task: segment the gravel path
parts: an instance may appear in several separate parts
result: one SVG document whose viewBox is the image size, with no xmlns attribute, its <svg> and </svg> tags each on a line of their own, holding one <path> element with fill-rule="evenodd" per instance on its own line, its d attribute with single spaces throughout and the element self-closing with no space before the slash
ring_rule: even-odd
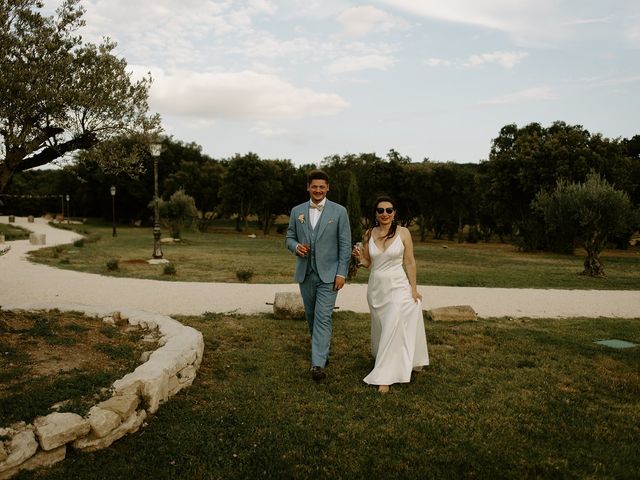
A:
<svg viewBox="0 0 640 480">
<path fill-rule="evenodd" d="M 169 315 L 180 314 L 198 315 L 207 312 L 232 312 L 252 314 L 271 311 L 275 292 L 298 292 L 298 284 L 245 284 L 157 281 L 153 280 L 116 278 L 64 270 L 32 263 L 26 260 L 26 252 L 39 247 L 25 240 L 10 242 L 11 248 L 4 255 L 0 255 L 0 307 L 5 309 L 22 308 L 62 308 L 66 305 L 84 305 L 96 307 L 127 308 Z M 480 317 L 529 317 L 533 318 L 600 317 L 640 318 L 640 291 L 522 289 L 419 286 L 424 298 L 423 309 L 454 305 L 471 305 Z M 50 227 L 44 219 L 36 218 L 34 223 L 28 223 L 26 218 L 16 218 L 16 225 L 46 235 L 46 246 L 71 243 L 80 236 L 71 232 Z M 343 311 L 368 312 L 366 301 L 366 285 L 348 284 L 338 295 L 337 306 Z M 8 223 L 8 217 L 0 215 L 0 223 Z"/>
</svg>

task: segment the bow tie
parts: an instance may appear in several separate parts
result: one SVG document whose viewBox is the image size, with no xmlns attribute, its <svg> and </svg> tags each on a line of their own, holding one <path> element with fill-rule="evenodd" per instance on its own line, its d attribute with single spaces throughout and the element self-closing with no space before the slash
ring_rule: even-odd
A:
<svg viewBox="0 0 640 480">
<path fill-rule="evenodd" d="M 323 210 L 324 206 L 325 205 L 319 205 L 312 203 L 310 203 L 310 209 L 316 209 L 321 212 Z"/>
</svg>

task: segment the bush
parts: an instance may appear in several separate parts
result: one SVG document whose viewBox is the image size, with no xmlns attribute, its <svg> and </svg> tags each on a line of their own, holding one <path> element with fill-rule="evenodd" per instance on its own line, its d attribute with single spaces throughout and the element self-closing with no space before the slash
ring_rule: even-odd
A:
<svg viewBox="0 0 640 480">
<path fill-rule="evenodd" d="M 241 268 L 236 271 L 236 276 L 239 281 L 244 282 L 250 282 L 254 274 L 253 269 L 249 268 Z"/>
<path fill-rule="evenodd" d="M 110 259 L 106 261 L 106 266 L 109 271 L 115 271 L 119 269 L 118 259 Z"/>
<path fill-rule="evenodd" d="M 194 198 L 186 194 L 181 188 L 173 194 L 168 201 L 159 200 L 158 207 L 161 221 L 164 226 L 169 229 L 172 237 L 177 239 L 181 237 L 181 231 L 186 228 L 188 229 L 195 226 L 199 215 Z M 154 207 L 153 200 L 149 205 L 150 209 Z"/>
<path fill-rule="evenodd" d="M 163 271 L 164 275 L 176 275 L 177 271 L 176 272 L 176 268 L 173 264 L 169 263 L 170 264 L 165 264 L 164 267 Z"/>
<path fill-rule="evenodd" d="M 469 243 L 478 243 L 481 238 L 481 234 L 477 226 L 473 225 L 469 228 L 469 229 L 466 240 Z"/>
<path fill-rule="evenodd" d="M 84 245 L 84 240 L 83 238 L 74 241 L 73 244 L 74 247 L 83 247 Z"/>
</svg>

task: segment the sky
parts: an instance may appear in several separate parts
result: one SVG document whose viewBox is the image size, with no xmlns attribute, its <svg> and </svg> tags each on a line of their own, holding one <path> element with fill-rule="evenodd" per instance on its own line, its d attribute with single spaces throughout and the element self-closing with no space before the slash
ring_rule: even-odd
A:
<svg viewBox="0 0 640 480">
<path fill-rule="evenodd" d="M 253 151 L 263 159 L 289 159 L 296 165 L 317 164 L 330 155 L 375 153 L 384 158 L 391 148 L 419 163 L 426 158 L 439 162 L 477 163 L 489 157 L 491 143 L 505 125 L 537 122 L 546 127 L 559 120 L 611 138 L 629 138 L 640 133 L 640 2 L 636 0 L 377 0 L 361 2 L 344 0 L 84 0 L 86 26 L 82 31 L 84 41 L 99 43 L 104 36 L 117 42 L 116 55 L 125 58 L 135 79 L 150 71 L 154 80 L 150 92 L 150 108 L 161 115 L 165 132 L 177 140 L 200 145 L 204 154 L 220 159 Z M 46 0 L 46 8 L 54 10 L 61 0 Z"/>
</svg>

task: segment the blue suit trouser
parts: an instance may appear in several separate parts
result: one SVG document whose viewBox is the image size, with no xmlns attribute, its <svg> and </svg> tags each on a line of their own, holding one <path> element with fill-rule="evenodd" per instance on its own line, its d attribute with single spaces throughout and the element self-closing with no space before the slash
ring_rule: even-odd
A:
<svg viewBox="0 0 640 480">
<path fill-rule="evenodd" d="M 330 347 L 332 331 L 332 315 L 337 297 L 337 291 L 333 290 L 334 283 L 324 283 L 315 271 L 311 270 L 306 276 L 304 281 L 299 284 L 300 290 L 304 305 L 305 313 L 311 337 L 311 360 L 312 366 L 318 366 L 324 368 L 330 351 Z"/>
</svg>

